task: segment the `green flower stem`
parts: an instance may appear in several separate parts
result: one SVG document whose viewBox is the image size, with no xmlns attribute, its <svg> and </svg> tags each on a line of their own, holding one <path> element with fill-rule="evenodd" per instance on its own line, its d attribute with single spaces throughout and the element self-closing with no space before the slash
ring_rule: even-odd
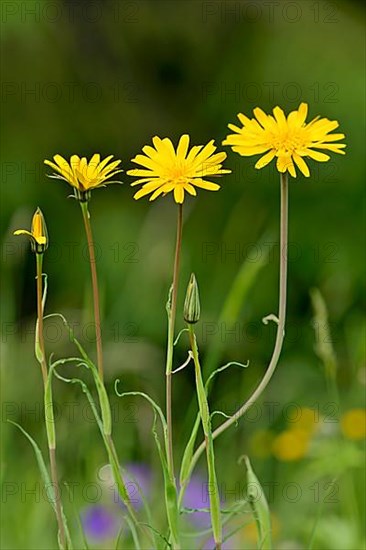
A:
<svg viewBox="0 0 366 550">
<path fill-rule="evenodd" d="M 183 207 L 179 203 L 178 208 L 176 242 L 174 263 L 171 302 L 170 308 L 168 308 L 168 337 L 167 346 L 166 369 L 166 413 L 167 427 L 168 449 L 168 454 L 167 458 L 170 475 L 174 479 L 173 439 L 172 436 L 172 370 L 173 362 L 174 340 L 175 321 L 176 317 L 177 300 L 179 276 L 179 272 L 182 238 L 182 233 Z"/>
<path fill-rule="evenodd" d="M 40 362 L 44 386 L 46 386 L 48 377 L 47 366 L 46 362 L 44 341 L 43 332 L 43 310 L 42 299 L 43 289 L 42 276 L 43 258 L 43 254 L 36 253 L 36 274 L 37 296 L 37 315 L 38 331 L 36 331 L 36 336 L 39 340 L 35 343 L 37 344 L 40 350 Z"/>
<path fill-rule="evenodd" d="M 134 524 L 145 531 L 144 527 L 139 525 L 136 515 L 132 506 L 130 500 L 120 469 L 118 457 L 112 437 L 112 424 L 110 406 L 108 395 L 104 385 L 102 341 L 98 282 L 94 244 L 90 220 L 90 213 L 88 207 L 88 201 L 80 201 L 83 217 L 89 252 L 90 267 L 91 273 L 93 297 L 95 329 L 96 335 L 97 359 L 98 375 L 96 379 L 99 401 L 101 409 L 104 435 L 113 476 L 121 498 L 125 505 Z"/>
<path fill-rule="evenodd" d="M 103 381 L 103 363 L 102 340 L 100 316 L 100 312 L 99 295 L 97 274 L 95 253 L 94 244 L 90 220 L 90 215 L 88 207 L 88 201 L 84 202 L 80 202 L 88 245 L 90 265 L 92 284 L 94 315 L 96 339 L 97 357 L 97 364 L 100 377 Z"/>
<path fill-rule="evenodd" d="M 51 478 L 54 490 L 55 500 L 55 508 L 60 540 L 61 549 L 67 548 L 65 531 L 60 497 L 61 496 L 58 479 L 56 456 L 56 441 L 54 417 L 51 381 L 48 375 L 45 352 L 43 325 L 42 280 L 43 254 L 36 253 L 37 295 L 37 319 L 38 329 L 36 332 L 38 339 L 37 343 L 41 352 L 40 361 L 44 386 L 44 397 L 45 419 L 51 471 Z"/>
<path fill-rule="evenodd" d="M 215 460 L 210 415 L 206 392 L 202 378 L 201 369 L 196 338 L 194 331 L 193 324 L 187 324 L 189 332 L 190 343 L 195 367 L 195 372 L 197 396 L 202 426 L 205 438 L 205 442 L 208 472 L 210 507 L 211 520 L 216 550 L 221 550 L 222 540 L 222 527 L 220 505 L 220 499 L 216 474 L 215 465 Z"/>
<path fill-rule="evenodd" d="M 87 201 L 80 202 L 88 244 L 93 296 L 94 314 L 96 336 L 97 358 L 98 376 L 96 379 L 99 400 L 101 409 L 104 433 L 108 451 L 109 459 L 115 481 L 122 500 L 126 506 L 134 524 L 138 526 L 138 521 L 130 501 L 128 493 L 122 476 L 120 470 L 119 462 L 112 437 L 112 424 L 110 406 L 108 395 L 103 382 L 103 363 L 102 342 L 99 299 L 99 294 L 94 244 L 90 220 L 90 214 Z"/>
<path fill-rule="evenodd" d="M 286 304 L 287 278 L 288 254 L 288 175 L 285 173 L 281 175 L 280 185 L 281 191 L 280 241 L 280 265 L 279 288 L 279 308 L 275 346 L 269 365 L 261 381 L 255 390 L 249 398 L 233 415 L 212 432 L 212 437 L 214 439 L 242 417 L 249 408 L 258 400 L 270 381 L 276 369 L 282 348 L 285 332 Z M 189 478 L 197 462 L 206 446 L 206 442 L 204 440 L 196 450 L 191 461 Z M 182 486 L 181 492 L 185 490 L 187 484 Z M 180 503 L 183 497 L 181 494 L 179 498 Z"/>
</svg>

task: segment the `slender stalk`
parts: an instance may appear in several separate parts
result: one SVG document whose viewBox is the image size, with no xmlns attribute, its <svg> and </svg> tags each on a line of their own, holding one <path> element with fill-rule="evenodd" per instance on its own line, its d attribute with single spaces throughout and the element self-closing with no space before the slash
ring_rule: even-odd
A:
<svg viewBox="0 0 366 550">
<path fill-rule="evenodd" d="M 43 321 L 43 310 L 42 299 L 43 289 L 42 274 L 43 258 L 43 254 L 36 253 L 36 274 L 37 296 L 37 309 L 38 331 L 38 344 L 41 352 L 41 356 L 40 363 L 44 386 L 46 386 L 48 376 L 45 352 L 44 340 Z"/>
<path fill-rule="evenodd" d="M 94 315 L 96 337 L 97 359 L 97 364 L 100 377 L 103 381 L 103 363 L 102 340 L 100 316 L 100 312 L 99 295 L 97 274 L 94 243 L 90 221 L 90 215 L 88 207 L 88 202 L 80 202 L 88 245 L 90 265 L 92 284 Z"/>
<path fill-rule="evenodd" d="M 288 175 L 285 173 L 281 175 L 281 206 L 280 229 L 280 264 L 279 287 L 279 307 L 277 325 L 276 340 L 272 356 L 268 367 L 261 381 L 255 390 L 246 402 L 233 415 L 212 432 L 213 440 L 233 424 L 237 422 L 245 413 L 259 398 L 267 386 L 271 379 L 277 366 L 282 348 L 285 332 L 286 305 L 287 283 L 288 247 Z M 200 445 L 195 452 L 192 458 L 191 467 L 192 472 L 206 446 L 205 440 Z M 184 492 L 187 485 L 185 484 L 180 490 Z M 182 496 L 181 494 L 178 501 L 182 502 Z"/>
<path fill-rule="evenodd" d="M 41 352 L 41 357 L 40 361 L 44 385 L 46 428 L 48 444 L 52 483 L 54 488 L 55 502 L 55 509 L 59 533 L 61 548 L 67 549 L 66 538 L 62 514 L 61 503 L 61 496 L 58 478 L 56 456 L 56 440 L 54 426 L 53 402 L 48 400 L 47 395 L 48 374 L 46 362 L 43 327 L 42 280 L 43 254 L 36 253 L 37 284 L 37 307 L 38 329 L 38 342 Z M 47 414 L 51 414 L 50 422 L 52 422 L 51 431 L 47 425 Z M 51 410 L 47 409 L 51 406 Z"/>
<path fill-rule="evenodd" d="M 104 388 L 104 380 L 102 342 L 99 295 L 99 293 L 94 244 L 90 220 L 90 214 L 87 201 L 80 201 L 80 204 L 83 216 L 85 230 L 88 244 L 93 296 L 94 316 L 96 337 L 97 361 L 98 373 L 102 390 L 103 398 L 101 398 L 101 392 L 98 392 L 102 410 L 110 409 L 109 399 Z M 138 520 L 130 501 L 126 486 L 120 471 L 118 455 L 110 432 L 111 426 L 107 430 L 108 434 L 105 434 L 105 440 L 107 447 L 112 471 L 120 496 L 126 507 L 134 524 L 140 527 Z M 105 429 L 105 426 L 106 418 L 104 418 L 103 423 Z M 142 530 L 146 533 L 146 529 L 142 526 Z"/>
<path fill-rule="evenodd" d="M 191 349 L 193 354 L 193 358 L 195 366 L 195 372 L 197 396 L 202 426 L 204 432 L 208 473 L 211 523 L 214 536 L 216 550 L 221 550 L 222 544 L 222 526 L 220 504 L 220 500 L 215 465 L 215 459 L 212 434 L 209 407 L 202 377 L 197 344 L 193 326 L 192 324 L 188 324 L 189 336 Z"/>
<path fill-rule="evenodd" d="M 172 373 L 174 342 L 174 336 L 176 313 L 180 262 L 182 238 L 182 233 L 183 207 L 179 203 L 178 208 L 176 242 L 173 275 L 171 302 L 171 306 L 168 312 L 168 337 L 167 346 L 166 369 L 166 412 L 167 426 L 168 448 L 168 465 L 171 476 L 174 478 L 173 442 L 172 433 Z"/>
</svg>

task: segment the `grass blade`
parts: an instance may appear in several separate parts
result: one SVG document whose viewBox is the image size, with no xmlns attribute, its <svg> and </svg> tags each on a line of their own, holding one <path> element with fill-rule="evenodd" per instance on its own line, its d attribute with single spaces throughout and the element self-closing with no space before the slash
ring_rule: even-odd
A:
<svg viewBox="0 0 366 550">
<path fill-rule="evenodd" d="M 264 492 L 252 468 L 248 456 L 243 456 L 240 461 L 244 458 L 247 470 L 247 489 L 248 501 L 255 519 L 258 533 L 258 549 L 263 550 L 272 550 L 271 529 L 271 525 L 269 509 L 267 501 L 265 497 Z"/>
</svg>

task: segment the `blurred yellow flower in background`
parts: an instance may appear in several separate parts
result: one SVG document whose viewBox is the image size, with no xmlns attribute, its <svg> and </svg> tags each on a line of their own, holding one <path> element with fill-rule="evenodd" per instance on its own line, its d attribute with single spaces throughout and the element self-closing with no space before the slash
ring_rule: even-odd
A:
<svg viewBox="0 0 366 550">
<path fill-rule="evenodd" d="M 308 107 L 307 103 L 301 103 L 298 109 L 289 113 L 287 119 L 281 107 L 276 106 L 273 110 L 273 115 L 267 115 L 258 107 L 253 110 L 255 118 L 251 119 L 241 113 L 237 115 L 243 127 L 238 127 L 232 124 L 227 125 L 234 133 L 227 136 L 222 145 L 230 145 L 233 151 L 243 156 L 250 156 L 265 153 L 256 163 L 255 168 L 259 169 L 264 167 L 276 157 L 276 166 L 278 171 L 282 173 L 289 172 L 291 176 L 296 177 L 295 163 L 306 178 L 310 175 L 309 169 L 303 157 L 322 162 L 330 160 L 329 155 L 313 149 L 328 150 L 336 153 L 345 154 L 343 149 L 347 145 L 333 143 L 346 137 L 341 133 L 329 134 L 339 126 L 338 121 L 331 121 L 325 118 L 316 117 L 309 124 L 305 123 L 308 112 Z"/>
<path fill-rule="evenodd" d="M 128 175 L 142 178 L 134 182 L 131 186 L 143 184 L 142 188 L 133 196 L 136 200 L 151 193 L 150 201 L 155 200 L 158 196 L 173 192 L 175 202 L 181 205 L 184 201 L 184 195 L 187 191 L 190 195 L 197 196 L 196 187 L 208 190 L 215 191 L 221 187 L 217 184 L 209 181 L 205 177 L 214 177 L 231 172 L 222 168 L 222 163 L 226 158 L 226 152 L 215 153 L 214 139 L 206 145 L 194 146 L 188 151 L 190 138 L 187 134 L 181 136 L 176 151 L 169 137 L 162 139 L 156 136 L 152 139 L 154 147 L 146 146 L 142 149 L 145 155 L 138 154 L 131 162 L 141 165 L 144 169 L 134 169 L 127 171 Z"/>
<path fill-rule="evenodd" d="M 352 409 L 346 412 L 341 418 L 340 424 L 343 435 L 347 438 L 353 440 L 363 440 L 366 436 L 366 410 L 361 408 L 356 409 Z"/>
<path fill-rule="evenodd" d="M 283 461 L 294 461 L 299 460 L 306 455 L 309 447 L 310 438 L 310 434 L 305 430 L 294 428 L 283 431 L 275 438 L 272 447 L 272 452 L 277 459 Z"/>
<path fill-rule="evenodd" d="M 240 533 L 244 548 L 253 548 L 253 544 L 259 543 L 258 530 L 255 520 L 251 522 L 246 524 L 242 529 Z M 276 540 L 279 536 L 281 529 L 281 525 L 277 515 L 270 513 L 271 528 L 272 538 Z"/>
</svg>

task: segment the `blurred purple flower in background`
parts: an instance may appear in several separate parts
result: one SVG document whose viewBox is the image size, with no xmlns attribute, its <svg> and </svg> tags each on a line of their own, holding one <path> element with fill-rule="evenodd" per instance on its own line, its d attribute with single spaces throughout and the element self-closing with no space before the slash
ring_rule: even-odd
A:
<svg viewBox="0 0 366 550">
<path fill-rule="evenodd" d="M 121 521 L 115 514 L 106 507 L 102 505 L 92 505 L 84 509 L 81 514 L 81 520 L 85 535 L 94 542 L 99 542 L 116 537 L 118 533 Z"/>
<path fill-rule="evenodd" d="M 207 482 L 201 475 L 197 474 L 192 476 L 185 493 L 183 501 L 184 508 L 196 509 L 207 508 L 208 510 L 210 505 L 209 500 L 209 495 Z M 210 516 L 209 512 L 194 512 L 186 515 L 186 517 L 189 521 L 198 527 L 202 528 L 202 529 L 210 527 Z"/>
<path fill-rule="evenodd" d="M 136 510 L 140 509 L 143 505 L 143 501 L 141 496 L 141 492 L 147 500 L 151 492 L 152 480 L 151 470 L 149 466 L 143 463 L 128 463 L 124 469 L 125 473 L 124 477 L 127 491 L 133 506 Z"/>
<path fill-rule="evenodd" d="M 188 486 L 183 501 L 184 508 L 195 509 L 201 509 L 206 508 L 208 512 L 193 512 L 185 515 L 186 519 L 197 528 L 200 530 L 210 529 L 211 525 L 211 522 L 209 510 L 210 506 L 208 486 L 207 480 L 201 474 L 196 474 L 191 477 L 190 482 Z M 213 550 L 215 547 L 214 539 L 208 535 L 204 536 L 197 536 L 197 541 L 199 542 L 201 550 Z M 222 550 L 236 550 L 240 549 L 240 544 L 238 545 L 234 537 L 222 544 Z"/>
<path fill-rule="evenodd" d="M 109 540 L 115 538 L 124 523 L 127 533 L 128 527 L 124 520 L 123 515 L 125 507 L 117 494 L 112 474 L 109 465 L 100 469 L 98 478 L 102 483 L 104 487 L 114 491 L 114 508 L 112 503 L 107 506 L 100 504 L 96 504 L 85 507 L 81 513 L 81 520 L 84 532 L 88 539 L 94 542 L 100 542 Z M 143 505 L 143 501 L 140 494 L 140 490 L 147 499 L 151 491 L 151 470 L 145 463 L 129 463 L 124 469 L 124 479 L 126 484 L 126 488 L 132 504 L 136 510 L 140 509 Z"/>
</svg>

